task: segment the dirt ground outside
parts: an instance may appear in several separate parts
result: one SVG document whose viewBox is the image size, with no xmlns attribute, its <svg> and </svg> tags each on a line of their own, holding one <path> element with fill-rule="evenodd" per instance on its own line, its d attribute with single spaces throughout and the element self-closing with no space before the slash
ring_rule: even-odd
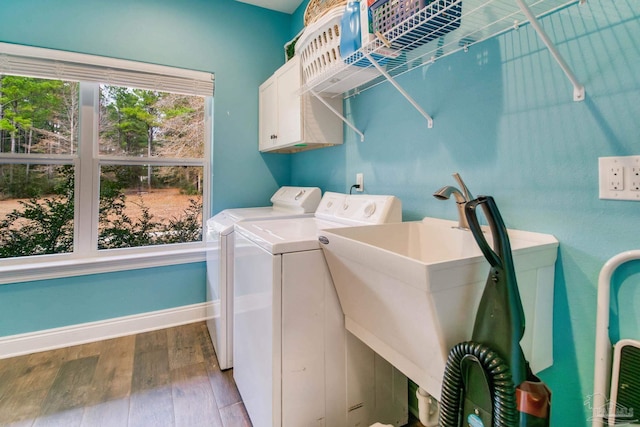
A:
<svg viewBox="0 0 640 427">
<path fill-rule="evenodd" d="M 194 199 L 198 196 L 186 195 L 180 194 L 179 189 L 171 188 L 173 189 L 155 189 L 148 192 L 141 192 L 133 191 L 125 193 L 127 206 L 125 213 L 134 220 L 140 217 L 142 213 L 141 205 L 143 205 L 149 208 L 149 212 L 154 216 L 154 220 L 158 221 L 178 218 L 184 215 L 184 210 L 188 208 L 190 204 L 190 199 Z M 28 199 L 8 199 L 0 201 L 0 220 L 5 219 L 7 215 L 15 209 L 22 210 L 22 205 L 18 202 L 23 201 L 28 201 Z"/>
</svg>

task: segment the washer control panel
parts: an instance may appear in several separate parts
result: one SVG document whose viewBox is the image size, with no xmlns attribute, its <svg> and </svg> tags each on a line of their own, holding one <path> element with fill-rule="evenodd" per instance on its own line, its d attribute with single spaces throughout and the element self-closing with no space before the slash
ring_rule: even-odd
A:
<svg viewBox="0 0 640 427">
<path fill-rule="evenodd" d="M 322 219 L 344 223 L 363 224 L 376 224 L 388 222 L 402 222 L 402 213 L 400 200 L 394 196 L 382 195 L 362 195 L 364 194 L 353 195 L 329 192 L 326 191 L 316 211 L 315 216 Z"/>
<path fill-rule="evenodd" d="M 322 194 L 320 188 L 316 187 L 296 187 L 282 186 L 271 198 L 271 202 L 275 208 L 280 208 L 298 210 L 304 213 L 314 213 L 321 199 Z"/>
</svg>

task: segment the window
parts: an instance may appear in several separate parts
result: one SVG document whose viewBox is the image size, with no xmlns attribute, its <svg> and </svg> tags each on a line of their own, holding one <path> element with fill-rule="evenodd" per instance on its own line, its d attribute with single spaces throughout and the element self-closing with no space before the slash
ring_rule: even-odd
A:
<svg viewBox="0 0 640 427">
<path fill-rule="evenodd" d="M 200 97 L 101 84 L 99 90 L 99 113 L 98 142 L 99 178 L 98 249 L 122 248 L 179 243 L 200 242 L 202 238 L 202 193 L 204 174 L 204 99 Z"/>
<path fill-rule="evenodd" d="M 0 259 L 35 255 L 73 252 L 74 240 L 74 188 L 78 137 L 77 129 L 79 84 L 61 81 L 0 74 Z"/>
<path fill-rule="evenodd" d="M 209 168 L 213 79 L 211 74 L 13 45 L 0 44 L 0 266 L 24 264 L 24 260 L 86 259 L 124 255 L 128 258 L 164 252 L 202 249 L 203 225 L 208 213 Z"/>
</svg>

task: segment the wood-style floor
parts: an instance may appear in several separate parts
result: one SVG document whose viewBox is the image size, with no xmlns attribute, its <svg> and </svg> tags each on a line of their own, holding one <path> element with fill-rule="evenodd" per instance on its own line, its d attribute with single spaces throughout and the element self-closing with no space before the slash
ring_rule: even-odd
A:
<svg viewBox="0 0 640 427">
<path fill-rule="evenodd" d="M 232 377 L 232 370 L 220 371 L 205 323 L 195 323 L 187 325 L 24 356 L 0 360 L 0 426 L 52 426 L 113 427 L 130 426 L 153 427 L 167 426 L 176 427 L 243 427 L 251 424 Z"/>
<path fill-rule="evenodd" d="M 0 360 L 0 426 L 121 427 L 131 426 L 150 427 L 252 427 L 234 382 L 232 370 L 220 371 L 205 323 L 201 322 L 177 327 L 23 356 Z M 410 416 L 408 427 L 422 427 L 418 420 Z"/>
</svg>

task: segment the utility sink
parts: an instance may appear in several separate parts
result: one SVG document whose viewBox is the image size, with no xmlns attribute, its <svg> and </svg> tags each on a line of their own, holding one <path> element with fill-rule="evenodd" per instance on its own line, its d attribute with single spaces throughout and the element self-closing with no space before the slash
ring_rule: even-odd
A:
<svg viewBox="0 0 640 427">
<path fill-rule="evenodd" d="M 444 369 L 449 350 L 456 344 L 470 339 L 477 309 L 490 268 L 471 232 L 457 228 L 457 222 L 433 218 L 425 218 L 421 221 L 322 230 L 319 236 L 344 314 L 346 328 L 439 401 Z M 525 356 L 535 373 L 553 364 L 552 341 L 554 275 L 558 241 L 551 235 L 515 230 L 508 230 L 520 294 L 525 314 L 526 331 L 521 343 Z M 485 227 L 486 239 L 491 245 L 490 229 Z"/>
</svg>

